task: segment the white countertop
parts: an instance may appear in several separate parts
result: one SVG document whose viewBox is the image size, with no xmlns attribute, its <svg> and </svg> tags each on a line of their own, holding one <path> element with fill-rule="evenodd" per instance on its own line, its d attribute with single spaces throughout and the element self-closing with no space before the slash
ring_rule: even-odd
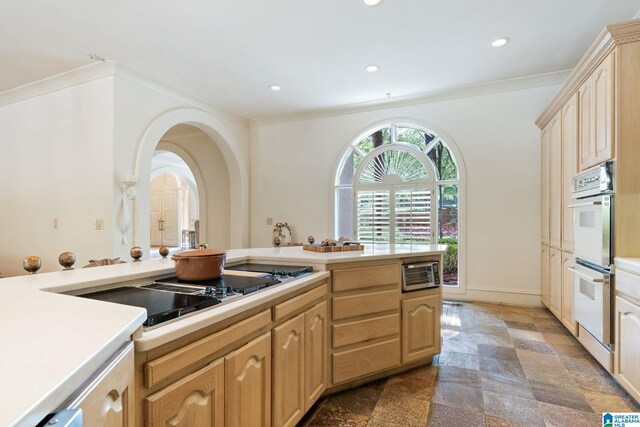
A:
<svg viewBox="0 0 640 427">
<path fill-rule="evenodd" d="M 640 258 L 622 258 L 616 257 L 614 262 L 616 267 L 627 271 L 628 272 L 640 275 Z"/>
<path fill-rule="evenodd" d="M 132 281 L 174 273 L 174 263 L 169 259 L 156 259 L 147 261 L 68 271 L 63 271 L 0 279 L 0 288 L 4 300 L 13 302 L 4 305 L 0 315 L 0 426 L 32 426 L 58 407 L 69 395 L 140 327 L 146 318 L 146 311 L 141 308 L 85 299 L 59 293 Z M 364 251 L 325 253 L 305 251 L 300 247 L 236 249 L 227 251 L 227 263 L 232 264 L 248 261 L 299 264 L 311 264 L 317 267 L 335 263 L 443 254 L 446 249 L 445 245 L 368 246 Z M 278 297 L 328 276 L 328 272 L 319 272 L 186 318 L 144 333 L 141 338 L 136 339 L 136 351 L 144 351 Z"/>
<path fill-rule="evenodd" d="M 302 246 L 290 247 L 282 247 L 241 249 L 229 250 L 227 254 L 227 262 L 232 262 L 237 258 L 254 261 L 273 261 L 298 263 L 331 264 L 348 262 L 398 258 L 405 256 L 414 256 L 442 254 L 446 251 L 447 245 L 399 245 L 366 245 L 363 251 L 330 252 L 324 253 L 303 250 Z"/>
</svg>

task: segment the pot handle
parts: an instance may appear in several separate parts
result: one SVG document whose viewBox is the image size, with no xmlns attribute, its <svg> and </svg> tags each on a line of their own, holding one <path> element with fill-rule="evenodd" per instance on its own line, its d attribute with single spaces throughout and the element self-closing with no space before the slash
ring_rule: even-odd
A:
<svg viewBox="0 0 640 427">
<path fill-rule="evenodd" d="M 182 261 L 184 262 L 188 262 L 189 260 L 189 258 L 185 258 L 172 256 L 171 259 L 176 262 Z"/>
</svg>

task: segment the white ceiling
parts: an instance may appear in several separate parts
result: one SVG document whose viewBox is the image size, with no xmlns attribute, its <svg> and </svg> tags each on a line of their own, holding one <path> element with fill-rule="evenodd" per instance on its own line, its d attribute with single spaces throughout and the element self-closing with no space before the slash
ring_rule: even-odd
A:
<svg viewBox="0 0 640 427">
<path fill-rule="evenodd" d="M 398 98 L 473 84 L 545 73 L 573 68 L 604 25 L 632 18 L 640 8 L 640 0 L 455 0 L 383 0 L 377 7 L 365 7 L 361 0 L 193 0 L 185 2 L 162 0 L 32 0 L 2 0 L 0 6 L 0 92 L 88 64 L 91 53 L 115 61 L 219 107 L 248 118 L 256 118 L 349 105 L 384 99 L 387 92 Z M 488 48 L 491 40 L 505 34 L 513 41 L 503 49 Z M 380 65 L 380 71 L 369 75 L 363 68 L 370 64 Z M 270 84 L 282 85 L 282 91 L 275 93 L 268 90 Z"/>
</svg>

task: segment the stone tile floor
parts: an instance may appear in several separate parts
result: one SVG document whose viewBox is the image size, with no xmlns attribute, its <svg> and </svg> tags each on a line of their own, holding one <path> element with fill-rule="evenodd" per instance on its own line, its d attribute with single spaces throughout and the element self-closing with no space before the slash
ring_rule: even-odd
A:
<svg viewBox="0 0 640 427">
<path fill-rule="evenodd" d="M 460 306 L 444 303 L 442 311 L 442 351 L 433 364 L 321 399 L 298 425 L 305 426 L 492 426 L 601 426 L 601 412 L 640 411 L 640 407 L 581 346 L 547 309 L 478 303 L 464 303 Z"/>
</svg>

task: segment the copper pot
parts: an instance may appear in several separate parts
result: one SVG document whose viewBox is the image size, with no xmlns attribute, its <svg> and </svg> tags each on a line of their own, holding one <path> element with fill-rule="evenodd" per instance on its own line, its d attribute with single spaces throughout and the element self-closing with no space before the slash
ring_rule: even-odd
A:
<svg viewBox="0 0 640 427">
<path fill-rule="evenodd" d="M 176 274 L 178 279 L 186 281 L 199 281 L 210 280 L 220 278 L 224 271 L 224 265 L 226 256 L 226 252 L 221 250 L 216 250 L 200 249 L 180 252 L 173 255 L 171 259 L 176 263 Z"/>
</svg>

